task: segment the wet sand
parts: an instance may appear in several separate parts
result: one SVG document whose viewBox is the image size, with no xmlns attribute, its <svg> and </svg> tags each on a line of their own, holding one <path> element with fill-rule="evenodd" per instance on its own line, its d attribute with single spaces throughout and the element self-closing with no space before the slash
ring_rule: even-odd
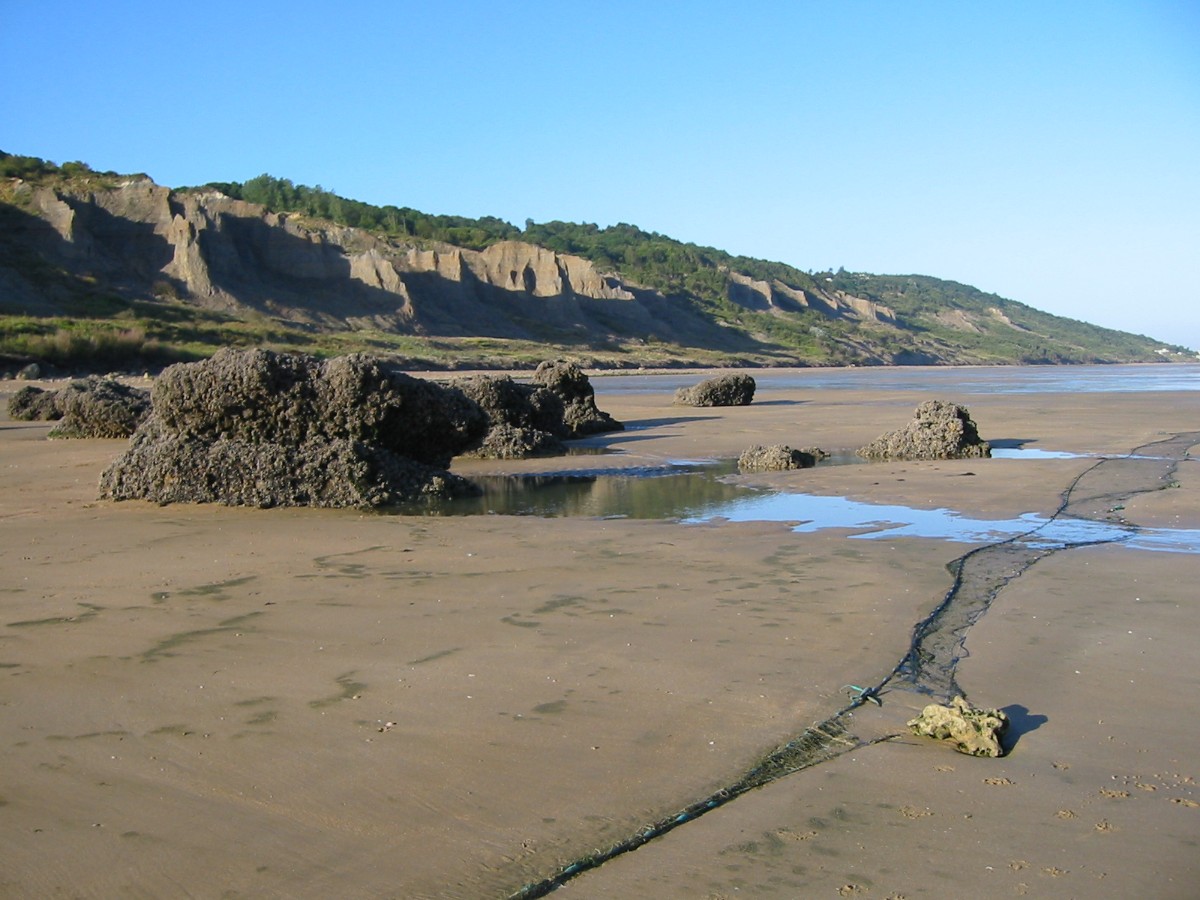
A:
<svg viewBox="0 0 1200 900">
<path fill-rule="evenodd" d="M 922 539 L 847 540 L 844 533 L 794 534 L 784 525 L 506 517 L 402 518 L 347 511 L 259 510 L 96 502 L 96 481 L 123 441 L 45 441 L 46 425 L 0 420 L 0 814 L 5 844 L 2 896 L 501 897 L 732 782 L 764 753 L 845 705 L 844 684 L 877 684 L 907 652 L 912 626 L 939 603 L 952 582 L 946 564 L 973 546 Z M 1101 547 L 1067 551 L 1040 562 L 1007 588 L 970 635 L 958 678 L 975 704 L 1009 709 L 1017 744 L 1003 760 L 977 760 L 910 738 L 879 743 L 765 786 L 569 883 L 571 896 L 1131 896 L 1189 897 L 1200 873 L 1200 793 L 1193 781 L 1200 664 L 1195 659 L 1197 556 Z M 912 392 L 762 392 L 751 407 L 718 410 L 671 407 L 669 395 L 610 395 L 596 378 L 599 405 L 632 427 L 587 442 L 623 452 L 603 456 L 605 467 L 737 454 L 752 443 L 855 447 L 904 422 L 925 395 Z M 792 490 L 996 516 L 1053 512 L 1065 487 L 1094 460 L 995 460 L 827 467 L 752 479 Z M 965 397 L 984 437 L 1058 450 L 1119 453 L 1200 422 L 1200 393 Z M 1138 498 L 1124 513 L 1132 523 L 1200 528 L 1200 474 L 1191 460 L 1180 467 L 1179 488 Z M 865 738 L 895 732 L 923 701 L 897 692 L 855 714 Z M 580 467 L 580 457 L 519 463 L 455 462 L 462 474 Z"/>
</svg>

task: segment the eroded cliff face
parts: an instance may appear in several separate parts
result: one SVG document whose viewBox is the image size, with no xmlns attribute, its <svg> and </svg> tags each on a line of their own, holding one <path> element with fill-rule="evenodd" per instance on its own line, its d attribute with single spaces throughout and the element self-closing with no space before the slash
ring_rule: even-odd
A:
<svg viewBox="0 0 1200 900">
<path fill-rule="evenodd" d="M 320 330 L 370 330 L 435 337 L 466 336 L 594 345 L 616 338 L 654 340 L 729 353 L 757 353 L 763 346 L 745 331 L 723 326 L 696 304 L 670 298 L 598 270 L 589 260 L 518 241 L 499 242 L 480 252 L 447 245 L 403 242 L 293 214 L 278 214 L 214 191 L 173 191 L 136 176 L 113 186 L 69 189 L 11 181 L 0 185 L 0 212 L 4 215 L 0 246 L 0 305 L 5 311 L 56 315 L 79 305 L 60 280 L 55 288 L 26 277 L 32 268 L 63 273 L 72 280 L 132 299 L 171 299 L 237 316 L 257 314 Z M 728 271 L 728 299 L 747 308 L 779 314 L 814 310 L 834 319 L 895 324 L 888 308 L 841 292 L 805 291 Z"/>
<path fill-rule="evenodd" d="M 600 273 L 589 261 L 517 241 L 502 242 L 480 252 L 449 246 L 421 247 L 386 241 L 356 229 L 312 223 L 297 215 L 276 214 L 216 192 L 174 192 L 147 179 L 131 179 L 112 189 L 68 194 L 50 188 L 19 184 L 11 192 L 23 213 L 17 239 L 45 262 L 84 278 L 100 280 L 131 296 L 175 297 L 208 308 L 236 313 L 251 310 L 312 326 L 366 328 L 427 334 L 488 334 L 507 337 L 537 337 L 538 329 L 522 322 L 581 329 L 603 328 L 589 320 L 589 302 L 634 304 L 652 294 Z M 10 271 L 9 306 L 15 298 L 37 308 L 47 303 Z M 646 319 L 660 331 L 670 328 L 643 309 L 623 312 L 618 318 Z"/>
<path fill-rule="evenodd" d="M 793 288 L 777 280 L 769 281 L 757 280 L 737 272 L 725 270 L 729 281 L 728 295 L 730 300 L 746 308 L 761 311 L 788 312 L 811 309 L 833 318 L 896 324 L 894 310 L 870 300 L 853 296 L 843 291 L 806 291 Z"/>
</svg>

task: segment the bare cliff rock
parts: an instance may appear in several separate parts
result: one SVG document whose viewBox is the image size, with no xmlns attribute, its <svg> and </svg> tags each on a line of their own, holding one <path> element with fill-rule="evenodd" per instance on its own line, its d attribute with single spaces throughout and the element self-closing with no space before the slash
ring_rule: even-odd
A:
<svg viewBox="0 0 1200 900">
<path fill-rule="evenodd" d="M 733 354 L 763 352 L 761 339 L 716 320 L 703 306 L 625 281 L 583 258 L 517 240 L 502 241 L 479 251 L 428 241 L 393 239 L 293 213 L 274 213 L 211 189 L 174 191 L 141 176 L 87 186 L 13 181 L 1 186 L 0 299 L 6 311 L 42 315 L 69 314 L 79 299 L 28 278 L 30 269 L 64 273 L 78 285 L 91 285 L 131 300 L 177 301 L 236 317 L 264 318 L 315 331 L 373 330 L 426 337 L 481 337 L 597 347 L 614 340 L 643 340 Z M 798 291 L 780 282 L 761 282 L 729 272 L 729 297 L 737 304 L 779 313 L 809 309 L 848 320 L 886 322 L 891 311 L 864 300 L 827 292 Z"/>
<path fill-rule="evenodd" d="M 173 190 L 144 177 L 95 172 L 80 162 L 62 165 L 0 152 L 0 314 L 40 317 L 38 340 L 16 339 L 0 355 L 0 371 L 15 372 L 32 361 L 98 371 L 103 356 L 153 365 L 191 355 L 193 344 L 215 347 L 248 322 L 255 333 L 292 348 L 309 349 L 310 335 L 326 350 L 332 333 L 347 335 L 349 347 L 411 346 L 423 361 L 450 368 L 507 359 L 528 365 L 527 344 L 553 345 L 554 352 L 609 366 L 899 365 L 1163 361 L 1193 354 L 1143 338 L 1054 317 L 965 285 L 915 275 L 885 276 L 846 272 L 804 273 L 784 263 L 735 256 L 622 224 L 608 227 L 530 222 L 524 231 L 491 217 L 475 220 L 366 204 L 278 179 Z M 130 313 L 139 326 L 115 349 L 52 345 L 56 319 L 87 317 L 114 331 Z M 296 212 L 273 212 L 240 196 L 268 197 L 272 208 L 318 210 L 329 219 Z M 377 340 L 378 334 L 415 337 L 415 341 Z"/>
<path fill-rule="evenodd" d="M 895 313 L 887 306 L 837 290 L 823 291 L 807 291 L 793 288 L 777 280 L 769 281 L 757 280 L 749 276 L 726 269 L 729 280 L 728 296 L 730 300 L 748 309 L 777 312 L 794 312 L 805 309 L 815 310 L 829 317 L 896 325 Z"/>
<path fill-rule="evenodd" d="M 48 263 L 90 280 L 101 281 L 134 298 L 178 298 L 205 308 L 237 314 L 251 312 L 321 329 L 367 328 L 426 335 L 487 335 L 540 340 L 548 328 L 602 334 L 614 323 L 669 336 L 674 326 L 654 309 L 658 296 L 601 273 L 587 260 L 516 241 L 501 242 L 479 252 L 447 245 L 422 246 L 389 241 L 357 229 L 310 221 L 301 215 L 273 213 L 214 191 L 173 191 L 144 178 L 132 178 L 113 188 L 71 193 L 47 186 L 17 184 L 9 238 Z M 38 313 L 53 312 L 54 299 L 24 283 L 18 271 L 0 272 L 9 303 Z M 593 321 L 600 306 L 606 310 L 604 321 Z"/>
</svg>

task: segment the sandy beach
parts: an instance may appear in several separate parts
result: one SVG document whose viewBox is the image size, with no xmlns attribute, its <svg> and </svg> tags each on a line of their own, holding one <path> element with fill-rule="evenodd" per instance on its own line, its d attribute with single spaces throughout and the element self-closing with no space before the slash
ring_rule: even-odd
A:
<svg viewBox="0 0 1200 900">
<path fill-rule="evenodd" d="M 505 897 L 733 782 L 765 753 L 845 706 L 844 684 L 878 684 L 908 651 L 913 626 L 939 604 L 953 581 L 946 565 L 976 545 L 921 538 L 851 540 L 843 529 L 797 534 L 785 523 L 491 516 L 403 517 L 347 510 L 268 510 L 96 501 L 99 472 L 122 451 L 124 441 L 46 441 L 49 424 L 14 422 L 0 411 L 0 897 Z M 956 677 L 975 705 L 1006 709 L 1013 722 L 1008 756 L 978 760 L 903 733 L 927 698 L 898 689 L 854 713 L 855 734 L 864 741 L 899 734 L 778 780 L 570 881 L 559 893 L 581 897 L 1195 897 L 1200 878 L 1200 695 L 1198 555 L 1101 546 L 1058 551 L 1010 582 L 969 635 Z M 608 467 L 636 467 L 689 458 L 734 457 L 752 443 L 851 449 L 905 423 L 925 394 L 909 391 L 763 391 L 749 408 L 695 409 L 672 406 L 670 394 L 610 394 L 596 377 L 597 403 L 630 429 L 589 439 Z M 1067 487 L 1095 458 L 885 463 L 825 467 L 742 479 L 786 491 L 960 511 L 983 519 L 1054 513 Z M 1200 430 L 1200 392 L 937 396 L 967 403 L 983 437 L 1078 453 L 1122 454 L 1173 433 Z M 1200 529 L 1200 463 L 1184 461 L 1172 489 L 1137 496 L 1121 513 L 1132 525 Z M 580 456 L 518 462 L 455 461 L 462 475 L 578 469 Z M 3 407 L 15 383 L 0 383 Z"/>
</svg>

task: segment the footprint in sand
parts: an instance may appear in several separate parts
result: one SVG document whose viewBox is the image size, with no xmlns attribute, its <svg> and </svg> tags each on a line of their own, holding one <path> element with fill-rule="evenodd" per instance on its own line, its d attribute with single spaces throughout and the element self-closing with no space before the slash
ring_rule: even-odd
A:
<svg viewBox="0 0 1200 900">
<path fill-rule="evenodd" d="M 1195 808 L 1200 807 L 1200 802 L 1191 799 L 1183 798 L 1171 798 L 1171 802 L 1174 804 L 1180 805 L 1191 808 Z"/>
<path fill-rule="evenodd" d="M 914 819 L 931 816 L 934 814 L 927 808 L 923 809 L 919 809 L 909 806 L 905 806 L 900 809 L 900 813 L 907 818 Z"/>
<path fill-rule="evenodd" d="M 848 883 L 838 888 L 839 895 L 844 897 L 858 894 L 864 892 L 869 889 L 854 883 Z"/>
<path fill-rule="evenodd" d="M 811 830 L 804 832 L 799 832 L 785 828 L 779 829 L 776 833 L 777 837 L 798 841 L 806 841 L 819 835 L 817 831 Z"/>
<path fill-rule="evenodd" d="M 1130 792 L 1125 790 L 1100 789 L 1099 794 L 1103 797 L 1113 799 L 1122 799 L 1130 797 Z"/>
<path fill-rule="evenodd" d="M 1006 777 L 990 777 L 982 779 L 985 784 L 996 786 L 1010 786 L 1016 783 Z"/>
<path fill-rule="evenodd" d="M 1009 864 L 1010 868 L 1016 872 L 1028 867 L 1029 863 L 1024 860 L 1012 860 Z"/>
<path fill-rule="evenodd" d="M 1100 832 L 1112 832 L 1117 829 L 1106 820 L 1102 820 L 1095 825 L 1095 829 Z"/>
<path fill-rule="evenodd" d="M 1057 817 L 1061 819 L 1072 819 L 1077 818 L 1077 814 L 1073 810 L 1067 809 L 1060 809 L 1056 814 Z"/>
<path fill-rule="evenodd" d="M 1053 866 L 1041 869 L 1043 873 L 1052 877 L 1060 877 L 1069 874 L 1069 870 L 1063 870 Z"/>
</svg>

